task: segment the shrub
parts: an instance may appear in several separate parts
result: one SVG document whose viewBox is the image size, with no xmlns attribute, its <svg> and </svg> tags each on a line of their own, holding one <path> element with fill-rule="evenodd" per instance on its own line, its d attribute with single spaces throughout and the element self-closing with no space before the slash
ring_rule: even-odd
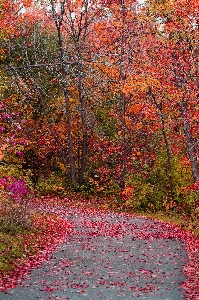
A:
<svg viewBox="0 0 199 300">
<path fill-rule="evenodd" d="M 40 197 L 41 196 L 49 195 L 54 196 L 64 196 L 66 193 L 65 183 L 64 180 L 65 180 L 64 176 L 62 176 L 56 175 L 53 171 L 48 178 L 40 177 L 37 184 L 36 190 Z"/>
<path fill-rule="evenodd" d="M 21 179 L 17 179 L 11 176 L 8 176 L 4 178 L 0 178 L 0 187 L 1 185 L 0 193 L 0 227 L 2 231 L 7 231 L 16 230 L 17 227 L 26 228 L 30 225 L 31 221 L 29 207 L 30 201 L 33 195 L 32 191 L 28 188 L 25 182 L 21 177 Z"/>
<path fill-rule="evenodd" d="M 158 155 L 152 168 L 145 165 L 143 169 L 143 175 L 140 171 L 140 174 L 129 175 L 127 185 L 129 186 L 133 186 L 133 192 L 130 196 L 126 201 L 127 206 L 137 210 L 152 210 L 154 211 L 163 210 L 167 211 L 174 210 L 178 211 L 179 213 L 192 214 L 195 210 L 195 204 L 198 198 L 198 183 L 192 184 L 189 183 L 193 181 L 191 169 L 188 164 L 184 165 L 183 160 L 176 156 L 172 156 L 172 176 L 173 194 L 171 198 L 169 187 L 169 182 L 167 173 L 166 154 L 163 152 Z"/>
</svg>

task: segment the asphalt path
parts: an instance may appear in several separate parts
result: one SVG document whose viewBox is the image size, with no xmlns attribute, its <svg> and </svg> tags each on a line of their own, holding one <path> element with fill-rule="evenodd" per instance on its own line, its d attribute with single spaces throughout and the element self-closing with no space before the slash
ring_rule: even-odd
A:
<svg viewBox="0 0 199 300">
<path fill-rule="evenodd" d="M 59 246 L 56 251 L 50 255 L 49 259 L 41 265 L 31 271 L 16 288 L 8 290 L 7 293 L 0 292 L 0 300 L 15 299 L 15 300 L 52 299 L 69 299 L 74 300 L 79 299 L 96 300 L 100 299 L 113 300 L 121 299 L 176 300 L 184 299 L 184 292 L 182 288 L 182 282 L 186 281 L 186 277 L 183 272 L 183 268 L 186 262 L 187 256 L 184 242 L 171 237 L 171 228 L 163 223 L 145 218 L 111 213 L 93 212 L 90 210 L 71 208 L 62 209 L 54 208 L 54 212 L 61 214 L 64 218 L 69 219 L 74 223 L 74 230 L 64 243 Z"/>
</svg>

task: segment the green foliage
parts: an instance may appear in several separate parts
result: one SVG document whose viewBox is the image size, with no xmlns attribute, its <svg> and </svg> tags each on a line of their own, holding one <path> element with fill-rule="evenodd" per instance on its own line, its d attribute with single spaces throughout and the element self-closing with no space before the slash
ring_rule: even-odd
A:
<svg viewBox="0 0 199 300">
<path fill-rule="evenodd" d="M 3 232 L 16 232 L 21 229 L 26 229 L 30 227 L 31 225 L 31 216 L 30 212 L 27 207 L 27 206 L 15 204 L 11 201 L 6 196 L 1 193 L 0 196 L 0 230 Z"/>
<path fill-rule="evenodd" d="M 30 178 L 30 171 L 27 171 L 24 175 L 24 170 L 23 170 L 21 165 L 19 164 L 11 164 L 7 163 L 9 164 L 1 164 L 0 167 L 0 178 L 3 178 L 9 176 L 15 177 L 17 179 L 23 178 L 23 179 L 28 187 L 31 189 L 33 188 L 31 179 Z"/>
<path fill-rule="evenodd" d="M 191 192 L 187 190 L 187 185 L 192 179 L 191 169 L 190 166 L 186 166 L 182 163 L 178 157 L 174 156 L 172 158 L 172 177 L 173 193 L 172 198 L 169 191 L 169 182 L 167 173 L 166 154 L 163 152 L 158 155 L 152 168 L 146 165 L 144 167 L 143 171 L 145 175 L 141 174 L 139 175 L 129 176 L 128 185 L 134 186 L 134 191 L 132 196 L 127 199 L 126 205 L 136 210 L 151 211 L 165 210 L 167 211 L 175 209 L 187 213 L 191 213 L 195 208 L 195 202 L 197 201 L 198 193 L 196 192 Z"/>
<path fill-rule="evenodd" d="M 63 174 L 62 175 L 61 177 L 60 173 L 58 176 L 56 173 L 52 172 L 48 177 L 40 177 L 36 188 L 36 192 L 37 192 L 39 196 L 47 195 L 58 196 L 64 196 L 66 193 L 65 178 Z"/>
<path fill-rule="evenodd" d="M 4 274 L 9 272 L 13 270 L 15 260 L 19 258 L 25 258 L 27 253 L 32 254 L 30 253 L 34 254 L 34 249 L 30 246 L 25 252 L 24 246 L 24 242 L 21 233 L 25 233 L 27 234 L 30 232 L 27 230 L 19 231 L 18 229 L 17 233 L 18 233 L 16 236 L 16 232 L 17 231 L 8 233 L 2 232 L 0 232 L 0 254 L 1 252 L 0 261 L 0 273 L 3 272 Z"/>
<path fill-rule="evenodd" d="M 88 177 L 85 179 L 84 184 L 78 187 L 78 191 L 84 196 L 88 197 L 91 196 L 91 197 L 94 196 L 101 198 L 112 197 L 113 195 L 115 199 L 116 196 L 119 200 L 119 187 L 118 185 L 111 176 L 108 176 L 107 181 L 105 182 L 100 180 L 100 176 L 99 175 L 96 175 Z"/>
<path fill-rule="evenodd" d="M 23 172 L 21 166 L 19 165 L 17 166 L 13 164 L 4 164 L 0 165 L 0 178 L 2 178 L 8 176 L 12 176 L 19 179 L 20 178 L 23 176 Z"/>
<path fill-rule="evenodd" d="M 79 192 L 84 196 L 95 195 L 97 192 L 97 185 L 95 185 L 95 183 L 88 179 L 88 180 L 84 182 L 84 184 L 79 187 L 78 188 Z"/>
<path fill-rule="evenodd" d="M 147 182 L 147 180 L 141 176 L 135 176 L 130 180 L 130 184 L 135 187 L 133 195 L 130 196 L 126 201 L 126 205 L 130 207 L 134 210 L 139 210 L 143 211 L 150 210 L 158 210 L 162 208 L 162 205 L 164 196 L 164 192 L 163 188 L 159 189 L 158 190 L 158 186 L 149 182 Z"/>
<path fill-rule="evenodd" d="M 31 182 L 28 176 L 24 176 L 21 168 L 18 166 L 12 165 L 0 165 L 0 178 L 3 180 L 0 184 L 0 230 L 4 232 L 16 232 L 20 229 L 29 228 L 31 224 L 31 215 L 28 207 L 33 195 Z M 5 177 L 7 179 L 6 183 L 10 186 L 11 190 L 7 189 L 2 183 Z"/>
<path fill-rule="evenodd" d="M 5 232 L 18 232 L 18 230 L 25 229 L 29 228 L 31 225 L 31 214 L 28 206 L 29 206 L 31 196 L 27 196 L 26 198 L 19 202 L 14 200 L 16 199 L 12 199 L 9 192 L 7 191 L 1 186 L 0 193 L 0 231 Z"/>
<path fill-rule="evenodd" d="M 118 130 L 117 131 L 117 126 L 116 126 L 118 122 L 116 116 L 112 116 L 110 115 L 111 105 L 108 103 L 101 108 L 99 106 L 96 110 L 96 117 L 98 125 L 99 134 L 105 136 L 110 139 L 115 138 Z"/>
</svg>

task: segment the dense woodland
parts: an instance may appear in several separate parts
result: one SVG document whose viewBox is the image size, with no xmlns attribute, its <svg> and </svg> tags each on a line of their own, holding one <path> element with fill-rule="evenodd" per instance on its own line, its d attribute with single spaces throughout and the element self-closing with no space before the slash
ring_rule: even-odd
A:
<svg viewBox="0 0 199 300">
<path fill-rule="evenodd" d="M 171 210 L 192 215 L 197 218 L 199 201 L 199 67 L 199 2 L 195 0 L 147 0 L 143 2 L 130 0 L 0 0 L 0 60 L 1 64 L 0 73 L 1 98 L 0 109 L 0 165 L 1 195 L 8 195 L 15 204 L 26 206 L 27 198 L 34 193 L 39 196 L 49 194 L 64 196 L 71 191 L 79 193 L 85 197 L 93 197 L 111 200 L 116 204 L 134 210 L 148 211 Z"/>
</svg>

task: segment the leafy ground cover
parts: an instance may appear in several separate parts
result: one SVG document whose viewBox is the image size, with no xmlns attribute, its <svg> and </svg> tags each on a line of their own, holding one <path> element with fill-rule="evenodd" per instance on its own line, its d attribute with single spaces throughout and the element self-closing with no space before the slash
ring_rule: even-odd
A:
<svg viewBox="0 0 199 300">
<path fill-rule="evenodd" d="M 126 233 L 131 227 L 137 239 L 146 239 L 146 246 L 158 239 L 164 239 L 168 241 L 179 241 L 184 243 L 188 259 L 184 267 L 184 274 L 187 278 L 184 282 L 183 286 L 186 299 L 198 300 L 199 292 L 198 288 L 199 284 L 199 240 L 197 237 L 197 226 L 195 229 L 195 234 L 191 231 L 192 227 L 188 226 L 184 219 L 178 221 L 179 225 L 170 223 L 175 222 L 175 216 L 170 214 L 157 213 L 156 215 L 140 216 L 127 213 L 127 211 L 121 212 L 125 208 L 101 202 L 93 200 L 83 199 L 77 195 L 72 198 L 45 197 L 35 200 L 32 209 L 40 212 L 35 214 L 32 229 L 25 229 L 17 234 L 12 232 L 1 233 L 1 240 L 6 241 L 2 244 L 1 269 L 2 267 L 0 284 L 2 292 L 19 284 L 23 284 L 24 280 L 24 275 L 30 272 L 30 270 L 47 260 L 59 243 L 66 241 L 66 237 L 76 234 L 79 242 L 85 247 L 89 246 L 87 242 L 82 242 L 80 234 L 85 234 L 94 240 L 100 236 L 98 235 L 116 238 L 120 235 L 124 237 Z M 122 227 L 120 223 L 109 224 L 106 220 L 102 221 L 105 215 L 110 214 L 110 207 L 118 212 L 114 215 L 126 216 L 127 219 L 134 218 L 150 222 L 151 226 L 145 225 L 140 227 L 132 226 L 126 222 Z M 76 211 L 77 219 L 80 221 L 78 233 L 74 229 L 69 217 L 74 215 L 74 208 Z M 52 292 L 49 283 L 43 284 L 48 292 Z M 77 285 L 73 286 L 74 282 L 71 281 L 72 290 L 81 287 Z M 68 267 L 72 264 L 72 260 L 68 266 L 63 266 L 58 263 L 59 267 L 58 269 Z M 150 287 L 146 285 L 143 289 L 146 293 Z M 164 219 L 156 225 L 158 217 Z M 145 270 L 148 275 L 152 273 Z M 81 290 L 87 290 L 83 286 Z M 190 231 L 185 229 L 189 227 Z M 97 217 L 97 220 L 92 219 Z M 43 273 L 41 268 L 40 273 Z M 41 288 L 37 286 L 34 288 Z"/>
<path fill-rule="evenodd" d="M 35 213 L 32 219 L 31 227 L 28 229 L 19 228 L 8 232 L 0 232 L 0 253 L 1 251 L 0 260 L 0 290 L 2 291 L 8 288 L 14 287 L 23 277 L 25 273 L 26 273 L 32 268 L 46 260 L 50 252 L 54 250 L 59 243 L 65 239 L 72 226 L 71 222 L 63 219 L 56 215 L 52 215 L 39 213 Z"/>
<path fill-rule="evenodd" d="M 60 197 L 54 196 L 48 195 L 50 196 L 44 196 L 35 200 L 35 206 L 45 205 L 54 206 L 69 206 L 84 207 L 94 209 L 98 208 L 102 211 L 107 211 L 124 212 L 130 214 L 139 215 L 173 224 L 179 226 L 184 229 L 188 231 L 195 237 L 199 237 L 199 220 L 195 217 L 192 216 L 185 213 L 178 212 L 174 210 L 162 211 L 154 211 L 148 210 L 150 211 L 134 210 L 129 207 L 124 205 L 124 203 L 117 202 L 114 198 L 105 198 L 107 197 L 99 198 L 90 196 L 88 197 L 82 196 L 82 193 L 67 193 L 67 197 L 65 196 Z"/>
<path fill-rule="evenodd" d="M 143 217 L 122 213 L 109 212 L 90 208 L 70 206 L 60 206 L 47 203 L 40 205 L 41 211 L 51 212 L 60 216 L 64 219 L 71 220 L 74 225 L 66 243 L 62 243 L 57 251 L 53 252 L 49 260 L 41 266 L 33 270 L 29 276 L 25 278 L 17 288 L 9 290 L 7 294 L 1 294 L 1 299 L 86 299 L 134 299 L 138 297 L 150 299 L 186 299 L 197 300 L 199 295 L 198 287 L 199 279 L 196 273 L 196 256 L 199 242 L 185 230 L 177 226 Z"/>
<path fill-rule="evenodd" d="M 174 212 L 166 213 L 167 212 L 147 213 L 143 213 L 138 212 L 134 213 L 131 211 L 131 215 L 141 216 L 145 218 L 150 219 L 155 222 L 158 220 L 161 222 L 163 227 L 166 226 L 169 230 L 169 234 L 167 231 L 160 234 L 162 238 L 177 239 L 186 243 L 186 249 L 189 258 L 186 265 L 184 269 L 185 274 L 187 275 L 188 279 L 184 285 L 188 298 L 186 299 L 198 299 L 199 295 L 199 289 L 198 291 L 199 283 L 199 232 L 198 223 L 190 218 L 184 215 L 180 215 Z M 91 211 L 96 211 L 96 206 L 101 215 L 104 212 L 109 212 L 111 207 L 113 211 L 129 214 L 129 210 L 126 209 L 126 207 L 113 204 L 106 199 L 105 202 L 100 202 L 99 199 L 86 199 L 76 195 L 76 197 L 66 198 L 61 199 L 56 197 L 50 199 L 45 197 L 42 199 L 40 199 L 36 206 L 38 205 L 50 209 L 55 206 L 62 207 L 68 207 L 68 210 L 71 206 L 85 210 L 85 208 Z"/>
</svg>

